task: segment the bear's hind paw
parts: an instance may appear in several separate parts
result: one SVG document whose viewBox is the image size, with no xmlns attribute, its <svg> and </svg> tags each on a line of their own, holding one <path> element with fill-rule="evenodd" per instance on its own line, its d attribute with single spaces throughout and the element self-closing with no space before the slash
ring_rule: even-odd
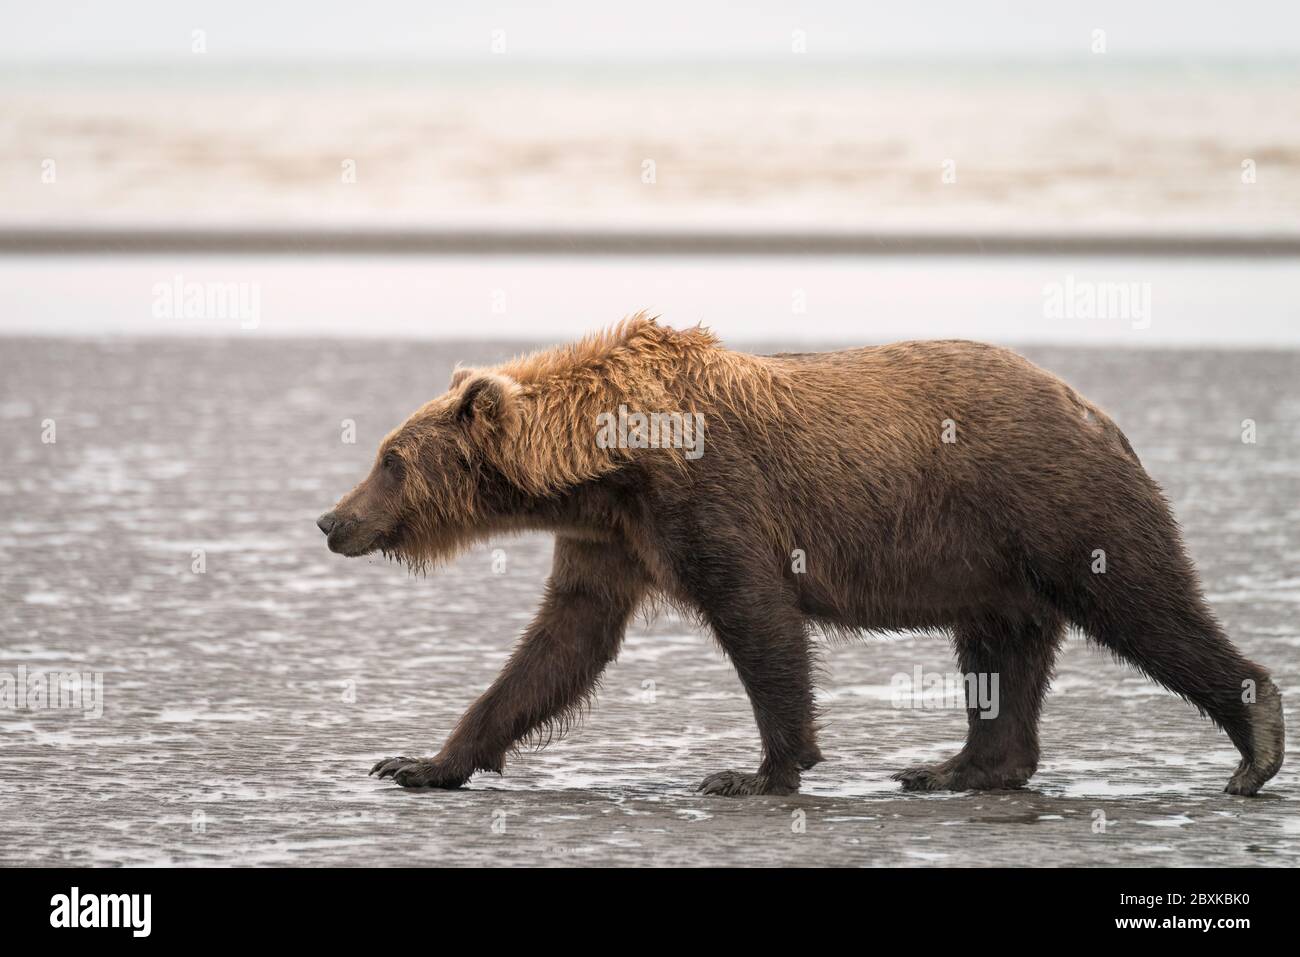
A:
<svg viewBox="0 0 1300 957">
<path fill-rule="evenodd" d="M 901 783 L 904 790 L 915 791 L 924 791 L 947 790 L 951 789 L 951 775 L 945 772 L 941 766 L 919 766 L 913 768 L 909 768 L 891 775 L 892 779 Z"/>
<path fill-rule="evenodd" d="M 1265 783 L 1275 774 L 1278 768 L 1274 766 L 1262 768 L 1252 762 L 1242 761 L 1225 788 L 1225 793 L 1242 796 L 1256 796 Z M 1282 762 L 1278 761 L 1277 766 Z"/>
<path fill-rule="evenodd" d="M 904 790 L 916 791 L 1016 790 L 1025 787 L 1033 771 L 1027 772 L 1023 769 L 986 771 L 949 761 L 937 765 L 909 768 L 891 775 L 892 779 L 900 782 Z"/>
<path fill-rule="evenodd" d="M 708 775 L 695 790 L 704 794 L 722 796 L 782 795 L 797 793 L 797 786 L 789 786 L 773 780 L 762 774 L 733 771 L 723 771 Z"/>
</svg>

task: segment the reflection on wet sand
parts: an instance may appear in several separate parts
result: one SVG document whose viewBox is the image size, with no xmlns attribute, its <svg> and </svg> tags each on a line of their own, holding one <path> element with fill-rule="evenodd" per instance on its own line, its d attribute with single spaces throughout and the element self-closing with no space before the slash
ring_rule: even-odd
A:
<svg viewBox="0 0 1300 957">
<path fill-rule="evenodd" d="M 707 773 L 757 761 L 757 733 L 736 676 L 707 637 L 669 614 L 635 627 L 583 727 L 546 750 L 513 758 L 504 777 L 482 776 L 460 793 L 406 793 L 364 773 L 381 755 L 434 750 L 467 704 L 493 677 L 538 601 L 550 550 L 541 536 L 492 543 L 421 579 L 379 560 L 346 561 L 326 551 L 313 519 L 364 472 L 383 432 L 447 381 L 454 361 L 488 362 L 515 347 L 383 342 L 5 339 L 0 474 L 0 668 L 102 674 L 103 718 L 57 709 L 0 711 L 0 863 L 459 864 L 1295 864 L 1300 853 L 1298 766 L 1293 759 L 1256 801 L 1220 793 L 1238 758 L 1229 743 L 1185 705 L 1075 637 L 1064 652 L 1043 722 L 1043 760 L 1032 790 L 1018 793 L 903 795 L 888 773 L 960 748 L 965 717 L 954 709 L 896 708 L 888 693 L 891 675 L 956 670 L 942 635 L 894 636 L 826 647 L 824 763 L 807 774 L 801 796 L 733 801 L 697 797 L 690 788 Z M 1284 693 L 1297 685 L 1300 468 L 1297 353 L 1048 349 L 1029 354 L 1109 409 L 1172 499 L 1219 615 L 1248 655 L 1271 667 Z M 1258 442 L 1240 442 L 1242 419 L 1258 422 Z M 340 441 L 341 420 L 356 422 L 357 444 Z M 57 442 L 41 443 L 43 420 L 57 422 Z M 493 547 L 505 550 L 504 571 L 494 572 Z"/>
</svg>

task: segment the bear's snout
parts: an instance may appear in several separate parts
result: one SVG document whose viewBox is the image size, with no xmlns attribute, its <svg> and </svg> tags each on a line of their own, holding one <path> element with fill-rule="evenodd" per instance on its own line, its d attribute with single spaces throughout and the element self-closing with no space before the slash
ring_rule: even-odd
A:
<svg viewBox="0 0 1300 957">
<path fill-rule="evenodd" d="M 328 548 L 333 552 L 349 557 L 355 557 L 367 554 L 376 548 L 380 540 L 379 532 L 370 524 L 349 513 L 340 514 L 336 509 L 319 516 L 317 527 L 326 535 Z"/>
</svg>

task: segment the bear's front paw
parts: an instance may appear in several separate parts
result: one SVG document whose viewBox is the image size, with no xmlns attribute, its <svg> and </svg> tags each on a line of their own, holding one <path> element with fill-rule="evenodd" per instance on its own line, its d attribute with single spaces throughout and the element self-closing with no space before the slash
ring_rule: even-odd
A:
<svg viewBox="0 0 1300 957">
<path fill-rule="evenodd" d="M 383 778 L 391 776 L 398 785 L 408 788 L 431 788 L 454 789 L 461 787 L 466 782 L 468 776 L 452 769 L 444 762 L 433 759 L 421 759 L 405 757 L 396 757 L 382 760 L 372 768 L 370 774 Z"/>
<path fill-rule="evenodd" d="M 404 788 L 427 788 L 456 789 L 461 787 L 467 779 L 467 775 L 453 770 L 444 763 L 434 760 L 423 760 L 402 767 L 394 775 L 395 782 Z"/>
<path fill-rule="evenodd" d="M 722 796 L 783 795 L 797 793 L 798 787 L 778 782 L 763 774 L 734 771 L 725 771 L 708 775 L 695 790 L 705 794 Z"/>
</svg>

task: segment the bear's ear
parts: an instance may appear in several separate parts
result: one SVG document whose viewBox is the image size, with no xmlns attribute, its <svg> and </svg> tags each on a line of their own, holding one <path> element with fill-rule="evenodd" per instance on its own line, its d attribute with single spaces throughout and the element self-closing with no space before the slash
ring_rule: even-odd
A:
<svg viewBox="0 0 1300 957">
<path fill-rule="evenodd" d="M 457 367 L 452 374 L 448 389 L 449 391 L 454 390 L 467 380 L 470 376 L 475 374 L 477 370 L 469 367 Z"/>
<path fill-rule="evenodd" d="M 494 373 L 471 370 L 457 370 L 466 372 L 464 389 L 455 405 L 455 420 L 467 426 L 478 424 L 487 425 L 501 424 L 511 419 L 514 413 L 514 400 L 519 388 L 518 383 L 510 377 Z"/>
</svg>

